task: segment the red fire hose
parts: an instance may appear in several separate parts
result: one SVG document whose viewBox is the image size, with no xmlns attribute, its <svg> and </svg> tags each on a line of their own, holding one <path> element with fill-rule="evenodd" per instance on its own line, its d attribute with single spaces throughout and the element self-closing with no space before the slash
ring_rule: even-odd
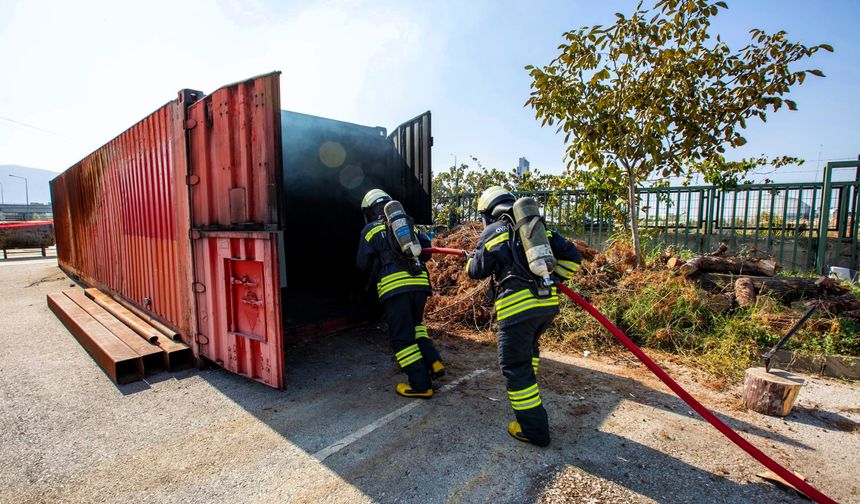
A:
<svg viewBox="0 0 860 504">
<path fill-rule="evenodd" d="M 468 254 L 465 250 L 449 248 L 443 248 L 431 247 L 429 248 L 425 248 L 421 251 L 426 254 L 427 253 L 431 254 L 435 253 L 457 255 L 465 256 Z"/>
<path fill-rule="evenodd" d="M 603 325 L 607 330 L 636 356 L 653 373 L 686 403 L 714 427 L 730 440 L 762 464 L 819 504 L 836 504 L 836 501 L 827 496 L 766 455 L 723 422 L 698 401 L 676 382 L 617 327 L 593 306 L 578 294 L 565 285 L 559 283 L 558 288 Z M 424 253 L 439 253 L 466 256 L 466 251 L 457 249 L 431 248 L 424 248 Z"/>
</svg>

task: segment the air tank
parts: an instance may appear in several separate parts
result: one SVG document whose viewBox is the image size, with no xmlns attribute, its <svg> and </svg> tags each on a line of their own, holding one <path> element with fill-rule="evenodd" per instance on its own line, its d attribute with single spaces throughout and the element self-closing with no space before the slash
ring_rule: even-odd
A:
<svg viewBox="0 0 860 504">
<path fill-rule="evenodd" d="M 411 220 L 405 212 L 400 202 L 394 200 L 387 203 L 383 209 L 391 231 L 397 244 L 400 249 L 407 257 L 416 258 L 420 256 L 422 248 L 414 232 Z"/>
<path fill-rule="evenodd" d="M 522 197 L 515 202 L 513 206 L 514 219 L 518 226 L 517 231 L 522 243 L 530 271 L 537 276 L 542 278 L 547 285 L 552 284 L 550 276 L 554 269 L 556 262 L 546 232 L 545 226 L 541 218 L 538 203 L 533 197 Z"/>
</svg>

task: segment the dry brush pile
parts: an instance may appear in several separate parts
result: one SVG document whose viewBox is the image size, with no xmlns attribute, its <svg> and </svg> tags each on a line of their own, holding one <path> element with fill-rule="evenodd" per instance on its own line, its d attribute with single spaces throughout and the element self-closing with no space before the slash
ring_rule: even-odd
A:
<svg viewBox="0 0 860 504">
<path fill-rule="evenodd" d="M 615 242 L 600 253 L 581 242 L 575 242 L 583 257 L 581 268 L 570 284 L 641 345 L 680 355 L 716 377 L 715 383 L 730 383 L 741 378 L 744 369 L 757 360 L 762 350 L 774 344 L 790 324 L 799 318 L 810 302 L 821 302 L 824 309 L 806 323 L 790 342 L 790 347 L 812 353 L 860 355 L 860 322 L 855 320 L 856 292 L 829 280 L 775 276 L 779 268 L 771 259 L 727 256 L 725 249 L 717 250 L 718 255 L 695 258 L 691 254 L 670 250 L 655 251 L 647 257 L 645 267 L 636 269 L 633 249 L 626 242 Z M 492 303 L 487 297 L 487 281 L 478 282 L 468 278 L 463 257 L 437 255 L 427 264 L 436 289 L 425 312 L 428 325 L 452 334 L 484 334 L 487 339 L 492 337 L 493 318 Z M 544 344 L 561 351 L 582 352 L 616 351 L 620 348 L 602 326 L 568 300 L 562 299 L 562 314 L 543 340 Z M 469 223 L 433 240 L 435 246 L 472 250 L 477 242 L 481 228 L 477 223 Z M 750 265 L 772 271 L 771 276 L 754 276 L 740 284 L 753 283 L 754 297 L 737 286 L 738 275 L 707 271 L 729 263 Z M 783 285 L 803 285 L 805 290 L 778 290 Z"/>
</svg>

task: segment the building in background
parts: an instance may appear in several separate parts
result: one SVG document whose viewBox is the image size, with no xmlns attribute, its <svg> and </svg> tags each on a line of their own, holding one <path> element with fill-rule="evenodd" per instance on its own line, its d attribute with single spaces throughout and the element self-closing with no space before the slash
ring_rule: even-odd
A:
<svg viewBox="0 0 860 504">
<path fill-rule="evenodd" d="M 516 173 L 519 178 L 521 178 L 529 172 L 529 167 L 530 165 L 528 160 L 524 157 L 520 157 L 518 161 L 518 165 L 516 169 Z"/>
</svg>

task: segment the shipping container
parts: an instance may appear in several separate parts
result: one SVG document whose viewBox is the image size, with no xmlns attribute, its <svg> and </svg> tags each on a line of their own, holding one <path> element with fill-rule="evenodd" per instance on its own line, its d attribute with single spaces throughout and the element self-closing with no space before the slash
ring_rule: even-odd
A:
<svg viewBox="0 0 860 504">
<path fill-rule="evenodd" d="M 55 178 L 51 185 L 59 267 L 85 285 L 97 287 L 126 300 L 178 332 L 200 363 L 210 361 L 230 371 L 281 389 L 284 385 L 284 351 L 287 338 L 316 335 L 366 324 L 377 311 L 366 279 L 353 265 L 363 219 L 358 205 L 367 189 L 380 187 L 402 202 L 419 223 L 430 223 L 431 159 L 432 136 L 429 111 L 404 123 L 389 134 L 385 128 L 364 126 L 281 110 L 278 72 L 222 87 L 208 95 L 185 88 L 177 97 Z"/>
</svg>

